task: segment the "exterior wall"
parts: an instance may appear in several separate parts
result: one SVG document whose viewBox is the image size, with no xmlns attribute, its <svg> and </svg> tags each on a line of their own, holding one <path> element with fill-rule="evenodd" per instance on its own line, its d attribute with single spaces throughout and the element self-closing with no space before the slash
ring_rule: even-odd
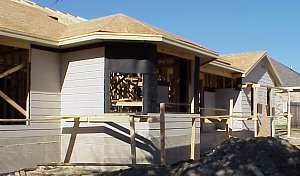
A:
<svg viewBox="0 0 300 176">
<path fill-rule="evenodd" d="M 216 104 L 216 108 L 227 109 L 229 110 L 230 106 L 230 99 L 233 99 L 234 101 L 234 110 L 233 108 L 234 115 L 243 115 L 244 111 L 249 112 L 248 107 L 246 107 L 244 106 L 243 97 L 244 90 L 239 91 L 234 89 L 235 88 L 227 88 L 225 89 L 217 89 L 216 92 L 216 98 L 217 96 Z M 233 123 L 233 129 L 236 130 L 242 130 L 242 124 L 240 121 L 234 120 Z M 229 112 L 226 113 L 229 114 Z"/>
<path fill-rule="evenodd" d="M 256 82 L 261 85 L 274 87 L 275 86 L 273 81 L 266 69 L 267 68 L 263 61 L 259 62 L 256 67 L 243 79 L 243 83 L 248 82 Z M 258 95 L 258 117 L 261 118 L 262 114 L 262 109 L 263 99 L 265 99 L 265 103 L 267 103 L 267 88 L 265 87 L 259 87 L 257 91 Z M 245 89 L 243 97 L 244 105 L 244 107 L 250 107 L 250 111 L 251 109 L 251 90 Z M 245 121 L 245 123 L 243 123 L 243 127 L 246 129 L 254 130 L 254 122 L 252 121 Z M 275 94 L 273 94 L 273 100 L 272 105 L 274 108 L 275 104 Z M 259 128 L 261 125 L 261 121 L 259 118 Z M 251 115 L 251 112 L 247 112 L 248 115 Z M 247 114 L 242 114 L 245 115 Z"/>
<path fill-rule="evenodd" d="M 129 128 L 129 123 L 92 123 L 82 122 L 74 125 L 74 122 L 63 122 L 63 127 L 61 161 L 72 162 L 81 162 L 116 163 L 131 164 L 131 154 Z M 183 118 L 179 119 L 174 119 L 166 118 L 166 162 L 169 164 L 182 160 L 189 159 L 190 155 L 190 147 L 191 119 L 187 119 Z M 136 130 L 137 154 L 137 163 L 159 163 L 160 153 L 160 126 L 159 122 L 136 122 L 135 125 Z M 200 123 L 197 123 L 197 129 L 196 144 L 197 146 L 196 153 L 199 158 L 200 152 L 199 146 L 200 140 Z"/>
<path fill-rule="evenodd" d="M 190 158 L 191 126 L 191 119 L 183 118 L 165 118 L 165 134 L 166 160 L 166 164 L 170 164 L 175 163 L 182 160 L 186 160 Z M 155 147 L 154 159 L 152 162 L 159 165 L 160 154 L 160 150 L 159 152 L 160 146 L 160 125 L 159 121 L 154 123 L 149 123 L 149 134 L 151 142 L 153 143 Z M 196 159 L 200 157 L 200 122 L 196 122 L 196 139 L 195 143 L 196 147 L 195 151 Z"/>
<path fill-rule="evenodd" d="M 217 96 L 216 107 L 221 108 L 229 109 L 229 99 L 232 98 L 234 99 L 234 109 L 233 111 L 235 115 L 250 116 L 251 114 L 251 105 L 252 101 L 251 94 L 251 88 L 247 88 L 237 91 L 234 89 L 216 89 Z M 274 83 L 266 69 L 266 66 L 262 60 L 242 81 L 243 83 L 250 82 L 255 82 L 262 85 L 266 86 L 270 86 L 274 87 Z M 233 130 L 236 131 L 245 130 L 249 130 L 254 131 L 254 125 L 253 121 L 240 121 L 234 120 L 233 125 Z M 258 116 L 261 117 L 262 113 L 262 107 L 263 99 L 265 99 L 265 103 L 267 103 L 267 87 L 258 87 Z M 273 94 L 273 108 L 275 104 L 275 94 Z"/>
<path fill-rule="evenodd" d="M 61 92 L 61 115 L 83 115 L 100 114 L 104 113 L 104 65 L 105 61 L 104 56 L 104 47 L 98 48 L 82 50 L 78 51 L 70 52 L 62 54 L 61 65 L 61 85 L 62 83 Z"/>
<path fill-rule="evenodd" d="M 60 162 L 60 123 L 57 121 L 50 121 L 46 123 L 36 122 L 32 122 L 28 125 L 0 125 L 0 154 L 1 158 L 0 165 L 0 173 L 7 172 L 24 168 L 34 167 L 38 163 Z M 60 95 L 59 54 L 40 50 L 32 49 L 31 54 L 31 76 L 30 99 L 30 119 L 39 118 L 51 115 L 60 115 Z"/>
<path fill-rule="evenodd" d="M 288 113 L 287 112 L 287 107 L 288 97 L 288 93 L 276 93 L 275 111 L 275 114 L 279 116 L 283 116 L 284 112 Z M 291 97 L 291 104 L 295 103 L 296 104 L 300 102 L 300 92 L 292 92 L 290 93 Z M 275 124 L 278 125 L 286 125 L 287 122 L 287 118 L 283 117 L 280 117 L 275 119 Z"/>
<path fill-rule="evenodd" d="M 120 163 L 131 163 L 131 156 L 129 127 L 129 123 L 89 123 L 83 122 L 79 123 L 69 122 L 64 122 L 62 125 L 62 139 L 61 150 L 62 148 L 61 157 L 61 161 L 70 162 L 77 162 Z M 149 135 L 148 134 L 149 124 L 145 122 L 146 123 L 136 123 L 137 143 L 137 151 L 138 163 L 149 163 L 152 159 L 149 153 L 152 152 L 151 144 L 148 144 L 149 140 L 148 141 Z"/>
</svg>

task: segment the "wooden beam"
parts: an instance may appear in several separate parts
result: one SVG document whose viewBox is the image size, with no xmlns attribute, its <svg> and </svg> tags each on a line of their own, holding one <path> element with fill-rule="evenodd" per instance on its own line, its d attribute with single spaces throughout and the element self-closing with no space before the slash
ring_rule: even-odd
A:
<svg viewBox="0 0 300 176">
<path fill-rule="evenodd" d="M 136 142 L 135 140 L 136 136 L 135 131 L 135 127 L 134 116 L 130 116 L 129 121 L 130 119 L 130 132 L 131 148 L 131 154 L 132 164 L 134 167 L 137 163 L 136 158 Z"/>
<path fill-rule="evenodd" d="M 258 106 L 257 97 L 258 99 L 257 92 L 257 87 L 252 87 L 253 94 L 252 92 L 253 98 L 252 96 L 253 103 L 252 101 L 253 105 L 253 113 L 252 111 L 254 118 L 257 120 L 254 120 L 254 137 L 257 137 L 258 133 L 258 121 L 257 116 L 258 118 L 257 113 L 257 104 Z"/>
<path fill-rule="evenodd" d="M 0 74 L 0 79 L 13 73 L 25 67 L 25 65 L 24 64 L 20 64 L 20 65 L 14 67 Z"/>
<path fill-rule="evenodd" d="M 9 97 L 3 92 L 0 90 L 0 97 L 1 97 L 8 103 L 12 106 L 22 114 L 25 116 L 27 115 L 26 109 L 25 111 L 21 106 L 20 106 L 13 100 Z"/>
<path fill-rule="evenodd" d="M 160 103 L 160 163 L 161 165 L 165 165 L 165 103 Z"/>
</svg>

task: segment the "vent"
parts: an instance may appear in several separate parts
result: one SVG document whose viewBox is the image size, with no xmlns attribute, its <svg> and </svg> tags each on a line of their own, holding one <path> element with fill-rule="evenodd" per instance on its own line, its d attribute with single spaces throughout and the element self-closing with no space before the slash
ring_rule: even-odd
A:
<svg viewBox="0 0 300 176">
<path fill-rule="evenodd" d="M 48 16 L 51 18 L 57 21 L 58 21 L 58 17 L 52 16 Z"/>
</svg>

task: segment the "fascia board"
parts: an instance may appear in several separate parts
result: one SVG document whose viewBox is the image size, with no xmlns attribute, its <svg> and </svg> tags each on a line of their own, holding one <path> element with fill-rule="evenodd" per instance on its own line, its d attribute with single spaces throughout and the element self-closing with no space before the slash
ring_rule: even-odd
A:
<svg viewBox="0 0 300 176">
<path fill-rule="evenodd" d="M 190 44 L 177 40 L 165 37 L 163 37 L 163 41 L 162 42 L 175 46 L 185 49 L 192 51 L 192 52 L 207 56 L 214 58 L 216 58 L 220 56 L 216 53 L 211 52 L 207 51 L 204 48 L 203 50 L 191 44 Z"/>
</svg>

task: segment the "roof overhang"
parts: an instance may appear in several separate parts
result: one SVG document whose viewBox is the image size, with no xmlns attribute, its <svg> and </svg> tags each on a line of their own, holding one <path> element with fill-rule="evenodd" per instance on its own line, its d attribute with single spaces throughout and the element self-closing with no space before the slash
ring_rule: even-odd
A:
<svg viewBox="0 0 300 176">
<path fill-rule="evenodd" d="M 60 49 L 64 49 L 86 45 L 96 43 L 110 41 L 121 41 L 136 42 L 159 43 L 163 43 L 179 48 L 183 49 L 195 55 L 200 57 L 202 61 L 201 64 L 207 63 L 219 57 L 218 53 L 214 52 L 210 50 L 191 43 L 185 42 L 160 35 L 148 34 L 136 34 L 120 33 L 100 32 L 96 32 L 77 36 L 65 38 L 59 40 L 51 39 L 39 36 L 28 34 L 23 33 L 18 31 L 8 30 L 0 27 L 0 36 L 4 36 L 23 40 L 28 41 L 32 44 Z"/>
<path fill-rule="evenodd" d="M 30 43 L 35 44 L 39 44 L 45 46 L 53 47 L 58 48 L 58 41 L 51 39 L 39 36 L 34 36 L 30 34 L 26 34 L 18 31 L 11 30 L 0 28 L 0 36 L 3 36 L 17 39 L 21 40 L 30 41 Z"/>
<path fill-rule="evenodd" d="M 201 67 L 200 70 L 202 72 L 209 73 L 213 74 L 230 78 L 235 78 L 242 77 L 243 75 L 243 71 L 225 64 L 219 63 L 215 61 L 213 61 Z"/>
</svg>

